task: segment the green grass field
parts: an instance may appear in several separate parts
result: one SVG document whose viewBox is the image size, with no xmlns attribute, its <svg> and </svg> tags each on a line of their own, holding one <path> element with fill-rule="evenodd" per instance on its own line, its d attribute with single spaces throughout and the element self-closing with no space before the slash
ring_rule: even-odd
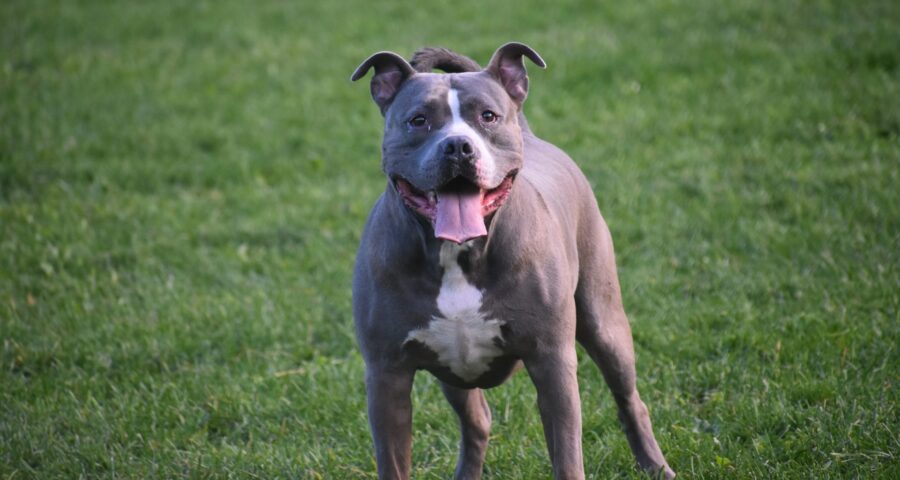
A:
<svg viewBox="0 0 900 480">
<path fill-rule="evenodd" d="M 349 83 L 351 70 L 373 51 L 388 49 L 407 55 L 424 44 L 450 47 L 485 63 L 496 47 L 510 39 L 530 43 L 550 64 L 546 71 L 532 68 L 527 114 L 536 133 L 564 148 L 587 173 L 615 238 L 624 299 L 634 329 L 640 386 L 668 461 L 683 478 L 900 478 L 900 351 L 900 4 L 894 1 L 760 1 L 532 2 L 311 2 L 137 2 L 6 0 L 0 11 L 0 478 L 374 478 L 375 470 L 366 419 L 361 357 L 356 351 L 350 305 L 350 271 L 364 219 L 384 185 L 379 160 L 381 121 L 365 82 Z M 491 479 L 547 478 L 551 475 L 531 383 L 522 373 L 487 394 L 495 418 L 485 475 Z M 639 478 L 599 371 L 580 353 L 585 465 L 589 478 Z M 457 423 L 430 375 L 420 374 L 414 391 L 414 477 L 449 478 L 456 460 Z"/>
</svg>

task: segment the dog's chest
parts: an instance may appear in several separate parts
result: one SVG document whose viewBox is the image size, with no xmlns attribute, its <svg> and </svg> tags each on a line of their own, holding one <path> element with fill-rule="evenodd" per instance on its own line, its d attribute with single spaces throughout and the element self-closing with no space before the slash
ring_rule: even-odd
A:
<svg viewBox="0 0 900 480">
<path fill-rule="evenodd" d="M 504 323 L 483 310 L 483 292 L 467 280 L 458 262 L 458 255 L 467 248 L 446 241 L 441 247 L 440 260 L 443 272 L 440 290 L 437 299 L 437 314 L 432 317 L 427 327 L 411 331 L 407 336 L 404 343 L 415 341 L 422 343 L 435 353 L 441 366 L 448 368 L 453 374 L 466 381 L 473 381 L 489 370 L 491 360 L 504 353 L 501 347 L 503 341 L 501 327 Z"/>
</svg>

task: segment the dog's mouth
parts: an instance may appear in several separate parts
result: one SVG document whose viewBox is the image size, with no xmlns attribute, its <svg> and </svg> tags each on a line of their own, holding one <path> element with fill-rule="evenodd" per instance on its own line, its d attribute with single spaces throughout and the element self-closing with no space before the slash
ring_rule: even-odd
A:
<svg viewBox="0 0 900 480">
<path fill-rule="evenodd" d="M 425 191 L 418 189 L 405 179 L 398 177 L 394 178 L 394 185 L 406 205 L 414 211 L 431 221 L 437 238 L 452 241 L 459 244 L 478 237 L 487 235 L 485 219 L 504 204 L 511 190 L 517 171 L 509 173 L 495 188 L 483 188 L 462 176 L 458 176 L 434 190 Z"/>
</svg>

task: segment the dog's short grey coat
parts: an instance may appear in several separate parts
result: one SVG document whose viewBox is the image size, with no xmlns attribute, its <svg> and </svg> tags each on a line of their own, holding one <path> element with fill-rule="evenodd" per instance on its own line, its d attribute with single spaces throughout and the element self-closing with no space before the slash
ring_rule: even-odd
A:
<svg viewBox="0 0 900 480">
<path fill-rule="evenodd" d="M 529 88 L 523 56 L 544 67 L 539 55 L 524 44 L 511 43 L 499 48 L 484 71 L 474 61 L 442 49 L 423 50 L 413 59 L 418 71 L 398 55 L 382 51 L 365 60 L 351 77 L 354 81 L 375 68 L 370 90 L 385 119 L 382 164 L 389 181 L 367 220 L 358 253 L 353 282 L 353 306 L 359 344 L 365 361 L 369 416 L 380 478 L 409 478 L 411 464 L 411 387 L 416 370 L 427 370 L 440 379 L 445 396 L 460 418 L 462 442 L 455 478 L 480 478 L 492 417 L 481 389 L 499 385 L 523 364 L 537 389 L 538 404 L 555 478 L 583 478 L 581 423 L 574 342 L 579 341 L 600 368 L 618 406 L 619 417 L 638 464 L 648 472 L 674 477 L 654 438 L 648 412 L 636 389 L 634 353 L 630 329 L 622 304 L 611 237 L 586 178 L 565 152 L 533 135 L 521 111 Z M 472 204 L 461 200 L 450 221 L 441 219 L 436 206 L 443 198 L 462 199 L 460 192 L 442 193 L 457 187 L 486 199 L 495 194 L 497 201 L 483 206 L 485 234 L 469 232 Z M 436 239 L 436 221 L 451 225 Z M 433 66 L 455 73 L 430 73 Z"/>
</svg>

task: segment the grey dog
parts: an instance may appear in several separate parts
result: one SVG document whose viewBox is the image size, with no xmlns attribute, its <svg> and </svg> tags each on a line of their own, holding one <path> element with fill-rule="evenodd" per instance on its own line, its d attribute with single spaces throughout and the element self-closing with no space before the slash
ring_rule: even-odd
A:
<svg viewBox="0 0 900 480">
<path fill-rule="evenodd" d="M 496 387 L 524 365 L 537 390 L 538 406 L 555 478 L 583 479 L 581 419 L 575 341 L 580 343 L 599 367 L 616 401 L 620 420 L 638 465 L 651 474 L 674 477 L 655 439 L 647 409 L 637 392 L 632 333 L 622 305 L 611 237 L 586 178 L 565 152 L 533 135 L 521 110 L 529 89 L 524 57 L 543 68 L 546 64 L 534 50 L 519 42 L 500 46 L 484 70 L 473 60 L 445 49 L 422 49 L 409 62 L 393 52 L 378 52 L 365 60 L 350 77 L 355 81 L 374 68 L 370 91 L 384 118 L 382 167 L 389 181 L 367 221 L 358 252 L 353 281 L 353 307 L 358 341 L 365 361 L 368 411 L 380 479 L 408 479 L 411 467 L 411 388 L 416 370 L 426 369 L 439 379 L 446 398 L 459 417 L 462 439 L 455 477 L 464 480 L 481 478 L 492 415 L 481 389 Z"/>
</svg>

